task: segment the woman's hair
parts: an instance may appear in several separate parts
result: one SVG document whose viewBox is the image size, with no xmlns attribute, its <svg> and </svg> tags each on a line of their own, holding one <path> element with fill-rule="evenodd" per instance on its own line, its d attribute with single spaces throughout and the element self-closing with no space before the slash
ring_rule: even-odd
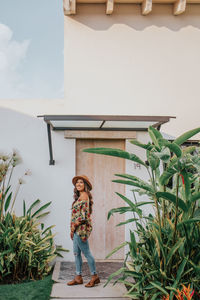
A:
<svg viewBox="0 0 200 300">
<path fill-rule="evenodd" d="M 91 215 L 92 211 L 92 208 L 93 204 L 92 195 L 90 191 L 90 189 L 87 183 L 87 181 L 86 183 L 83 179 L 84 185 L 84 191 L 88 194 L 89 200 L 89 211 Z M 72 208 L 73 206 L 73 205 L 78 198 L 79 198 L 80 194 L 80 193 L 76 188 L 75 186 L 74 190 L 74 194 L 73 196 L 74 200 L 72 204 Z"/>
</svg>

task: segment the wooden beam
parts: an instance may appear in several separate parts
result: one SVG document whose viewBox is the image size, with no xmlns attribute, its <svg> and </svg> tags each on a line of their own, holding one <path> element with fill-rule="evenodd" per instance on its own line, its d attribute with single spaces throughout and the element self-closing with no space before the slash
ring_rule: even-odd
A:
<svg viewBox="0 0 200 300">
<path fill-rule="evenodd" d="M 177 0 L 174 5 L 174 15 L 178 15 L 183 13 L 184 11 L 185 13 L 186 5 L 186 0 Z"/>
<path fill-rule="evenodd" d="M 136 132 L 134 131 L 83 131 L 71 130 L 67 131 L 68 130 L 64 131 L 64 138 L 69 139 L 73 138 L 84 139 L 135 139 L 136 137 Z"/>
<path fill-rule="evenodd" d="M 63 5 L 64 15 L 70 15 L 71 14 L 70 5 L 70 0 L 63 0 Z"/>
<path fill-rule="evenodd" d="M 142 15 L 146 15 L 150 13 L 152 10 L 152 0 L 143 0 L 142 5 Z"/>
<path fill-rule="evenodd" d="M 63 0 L 63 6 L 64 14 L 67 15 L 76 14 L 76 0 Z"/>
<path fill-rule="evenodd" d="M 76 0 L 70 0 L 71 6 L 71 14 L 76 14 Z"/>
<path fill-rule="evenodd" d="M 106 5 L 106 14 L 109 15 L 113 13 L 114 5 L 114 0 L 107 0 Z"/>
</svg>

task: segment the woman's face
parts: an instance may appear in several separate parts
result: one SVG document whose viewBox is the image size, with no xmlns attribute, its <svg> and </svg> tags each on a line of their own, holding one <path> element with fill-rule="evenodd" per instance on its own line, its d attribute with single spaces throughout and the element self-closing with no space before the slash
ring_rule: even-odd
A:
<svg viewBox="0 0 200 300">
<path fill-rule="evenodd" d="M 76 186 L 76 189 L 80 192 L 84 191 L 84 181 L 82 179 L 78 179 L 75 186 Z"/>
</svg>

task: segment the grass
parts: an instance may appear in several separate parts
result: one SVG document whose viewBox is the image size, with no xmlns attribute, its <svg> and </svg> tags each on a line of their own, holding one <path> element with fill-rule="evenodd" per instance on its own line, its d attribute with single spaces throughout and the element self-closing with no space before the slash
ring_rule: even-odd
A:
<svg viewBox="0 0 200 300">
<path fill-rule="evenodd" d="M 42 280 L 26 282 L 27 283 L 14 284 L 10 284 L 0 285 L 0 300 L 48 300 L 50 299 L 51 289 L 52 291 L 53 280 L 51 279 L 52 275 L 52 273 Z"/>
</svg>

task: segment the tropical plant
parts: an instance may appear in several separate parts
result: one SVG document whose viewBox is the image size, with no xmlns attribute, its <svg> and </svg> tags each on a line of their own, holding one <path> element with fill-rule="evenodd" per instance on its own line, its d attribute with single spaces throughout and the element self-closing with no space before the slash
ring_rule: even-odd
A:
<svg viewBox="0 0 200 300">
<path fill-rule="evenodd" d="M 55 245 L 53 239 L 54 235 L 51 230 L 55 225 L 44 228 L 44 223 L 39 222 L 39 220 L 50 212 L 43 212 L 51 203 L 50 201 L 37 209 L 37 205 L 41 202 L 39 199 L 33 202 L 27 210 L 25 201 L 23 201 L 23 216 L 16 216 L 13 210 L 20 187 L 23 182 L 22 178 L 19 179 L 15 193 L 13 193 L 11 183 L 11 178 L 15 167 L 20 160 L 15 151 L 12 155 L 1 155 L 0 158 L 0 282 L 15 282 L 26 279 L 41 279 L 45 276 L 48 275 L 52 268 L 50 264 L 56 256 L 62 256 L 60 252 L 63 251 L 69 251 L 59 246 Z M 28 171 L 23 175 L 29 175 Z"/>
<path fill-rule="evenodd" d="M 200 162 L 199 147 L 189 147 L 185 148 L 181 147 L 184 142 L 199 132 L 200 128 L 195 129 L 187 132 L 171 142 L 163 138 L 160 132 L 153 127 L 149 127 L 149 135 L 152 141 L 151 143 L 143 144 L 136 140 L 132 140 L 131 143 L 146 151 L 146 162 L 136 155 L 119 149 L 105 148 L 91 148 L 82 150 L 86 152 L 114 156 L 127 159 L 140 164 L 148 172 L 149 180 L 145 181 L 138 177 L 131 174 L 115 174 L 119 179 L 112 181 L 121 184 L 125 184 L 133 187 L 133 201 L 118 193 L 116 194 L 125 201 L 126 206 L 112 209 L 108 214 L 108 219 L 115 213 L 125 213 L 128 211 L 133 213 L 133 217 L 118 225 L 120 226 L 126 223 L 136 223 L 136 231 L 130 231 L 130 241 L 124 242 L 112 251 L 107 257 L 109 257 L 119 249 L 128 244 L 129 250 L 126 256 L 123 267 L 109 276 L 107 283 L 116 276 L 120 275 L 115 282 L 123 282 L 126 286 L 128 290 L 126 296 L 132 299 L 161 299 L 163 294 L 167 296 L 170 292 L 169 300 L 173 300 L 175 290 L 181 287 L 182 284 L 186 285 L 190 284 L 196 291 L 200 291 L 200 206 L 199 202 L 200 196 Z M 153 205 L 155 211 L 155 215 L 145 215 L 141 208 L 145 204 Z M 150 200 L 144 202 L 138 201 L 137 195 L 146 194 Z"/>
<path fill-rule="evenodd" d="M 177 290 L 175 295 L 176 299 L 181 300 L 191 300 L 194 294 L 194 289 L 192 292 L 192 288 L 191 290 L 190 285 L 187 287 L 183 285 L 182 288 L 181 292 L 179 289 Z M 169 296 L 170 298 L 169 294 L 168 296 L 162 298 L 162 300 L 169 300 Z"/>
</svg>

